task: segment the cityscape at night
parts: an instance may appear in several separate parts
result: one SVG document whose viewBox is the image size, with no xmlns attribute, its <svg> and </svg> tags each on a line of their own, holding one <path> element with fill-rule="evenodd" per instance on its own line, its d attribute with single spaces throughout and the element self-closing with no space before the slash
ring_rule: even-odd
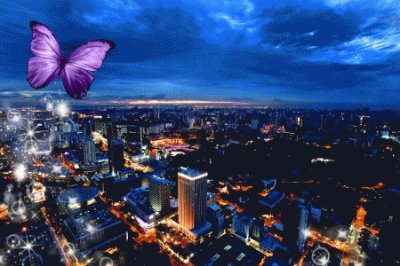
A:
<svg viewBox="0 0 400 266">
<path fill-rule="evenodd" d="M 394 242 L 398 238 L 399 218 L 398 205 L 400 197 L 399 167 L 400 123 L 399 113 L 394 111 L 346 110 L 330 111 L 239 107 L 230 108 L 214 106 L 112 107 L 96 107 L 73 110 L 65 101 L 48 102 L 45 108 L 10 108 L 1 110 L 0 117 L 2 196 L 1 212 L 2 264 L 7 265 L 342 265 L 396 265 L 399 261 L 399 254 Z"/>
<path fill-rule="evenodd" d="M 115 266 L 120 265 L 187 266 L 400 266 L 400 64 L 400 2 L 389 0 L 311 0 L 303 1 L 281 0 L 209 0 L 185 0 L 5 1 L 0 7 L 0 266 Z"/>
</svg>

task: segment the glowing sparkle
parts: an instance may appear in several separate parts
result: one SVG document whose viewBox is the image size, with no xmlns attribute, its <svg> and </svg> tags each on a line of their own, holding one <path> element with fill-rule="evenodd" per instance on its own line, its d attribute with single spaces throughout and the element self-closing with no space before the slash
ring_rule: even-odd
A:
<svg viewBox="0 0 400 266">
<path fill-rule="evenodd" d="M 60 165 L 57 165 L 53 166 L 52 172 L 55 173 L 61 173 L 62 171 L 62 166 Z"/>
<path fill-rule="evenodd" d="M 338 238 L 342 238 L 340 239 L 346 238 L 347 234 L 347 231 L 343 230 L 339 230 L 338 233 Z"/>
<path fill-rule="evenodd" d="M 307 238 L 311 236 L 311 231 L 309 229 L 305 229 L 303 232 L 304 237 Z"/>
<path fill-rule="evenodd" d="M 14 170 L 14 175 L 17 182 L 22 182 L 27 176 L 26 169 L 25 165 L 21 164 L 20 164 L 16 166 Z"/>
<path fill-rule="evenodd" d="M 74 250 L 71 248 L 69 248 L 66 253 L 69 257 L 70 256 L 74 255 Z"/>
<path fill-rule="evenodd" d="M 12 123 L 13 122 L 17 123 L 20 122 L 21 118 L 19 115 L 15 115 L 12 119 Z"/>
<path fill-rule="evenodd" d="M 99 265 L 102 266 L 114 266 L 114 264 L 112 260 L 113 259 L 111 259 L 108 257 L 105 257 L 101 258 Z"/>
<path fill-rule="evenodd" d="M 25 212 L 25 208 L 21 207 L 20 206 L 17 210 L 17 213 L 21 215 L 23 215 Z"/>
<path fill-rule="evenodd" d="M 49 102 L 46 104 L 46 107 L 47 111 L 53 111 L 54 110 L 54 106 L 53 103 Z"/>
<path fill-rule="evenodd" d="M 69 256 L 74 256 L 75 253 L 75 249 L 74 245 L 70 243 L 66 243 L 63 247 L 63 249 L 66 255 Z"/>
<path fill-rule="evenodd" d="M 34 135 L 34 131 L 32 130 L 28 130 L 27 134 L 29 137 L 33 137 Z"/>
<path fill-rule="evenodd" d="M 322 257 L 317 261 L 321 264 L 319 265 L 327 265 L 329 261 L 329 258 L 326 256 L 324 256 Z"/>
<path fill-rule="evenodd" d="M 77 204 L 78 200 L 77 202 L 78 199 L 75 197 L 69 197 L 68 199 L 68 203 L 71 204 Z"/>
<path fill-rule="evenodd" d="M 28 250 L 32 250 L 33 248 L 33 247 L 32 243 L 27 242 L 24 247 L 24 249 Z"/>
<path fill-rule="evenodd" d="M 57 114 L 61 117 L 63 117 L 68 116 L 69 110 L 68 106 L 65 102 L 61 102 L 57 105 L 56 110 Z"/>
<path fill-rule="evenodd" d="M 86 231 L 92 234 L 93 233 L 97 230 L 96 229 L 93 225 L 89 224 L 88 224 L 86 228 Z"/>
</svg>

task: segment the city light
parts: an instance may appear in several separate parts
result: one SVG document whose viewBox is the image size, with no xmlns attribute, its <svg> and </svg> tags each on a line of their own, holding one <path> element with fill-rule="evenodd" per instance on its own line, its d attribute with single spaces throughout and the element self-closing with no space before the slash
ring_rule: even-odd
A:
<svg viewBox="0 0 400 266">
<path fill-rule="evenodd" d="M 50 237 L 49 245 L 54 245 L 61 250 L 60 260 L 67 265 L 88 265 L 94 263 L 104 266 L 112 266 L 120 263 L 98 253 L 89 256 L 80 243 L 88 242 L 96 244 L 119 238 L 132 243 L 135 248 L 144 243 L 157 244 L 160 253 L 168 256 L 170 260 L 195 265 L 203 251 L 217 247 L 213 242 L 228 241 L 221 246 L 232 247 L 238 243 L 243 245 L 241 252 L 235 257 L 255 256 L 255 265 L 261 261 L 267 262 L 274 257 L 273 246 L 286 246 L 289 255 L 300 252 L 301 257 L 293 265 L 329 265 L 333 259 L 340 258 L 344 266 L 363 266 L 368 252 L 361 252 L 358 241 L 363 230 L 369 230 L 379 249 L 381 225 L 377 224 L 369 225 L 366 219 L 368 205 L 362 204 L 384 196 L 383 191 L 388 187 L 384 178 L 375 186 L 356 186 L 341 182 L 334 183 L 334 189 L 352 192 L 361 191 L 353 195 L 358 204 L 356 216 L 349 228 L 342 225 L 329 228 L 322 221 L 331 219 L 324 214 L 340 216 L 324 197 L 324 192 L 306 188 L 324 185 L 324 180 L 286 176 L 279 181 L 266 177 L 256 183 L 251 177 L 253 173 L 235 172 L 234 168 L 229 169 L 230 175 L 222 178 L 215 173 L 209 175 L 203 167 L 197 168 L 191 165 L 208 163 L 213 155 L 206 152 L 197 142 L 196 128 L 189 132 L 182 133 L 188 126 L 177 129 L 172 127 L 158 126 L 152 129 L 160 131 L 139 132 L 146 136 L 136 136 L 135 125 L 129 125 L 130 114 L 120 116 L 121 121 L 115 122 L 117 130 L 113 132 L 114 123 L 97 117 L 94 111 L 89 114 L 79 112 L 69 119 L 59 119 L 71 113 L 66 102 L 58 102 L 53 112 L 44 112 L 28 109 L 14 110 L 7 119 L 10 126 L 16 114 L 27 124 L 9 127 L 16 132 L 15 142 L 10 136 L 9 146 L 1 146 L 3 158 L 2 165 L 8 165 L 10 170 L 4 172 L 5 180 L 11 182 L 4 198 L 1 216 L 1 222 L 20 224 L 19 233 L 6 240 L 7 249 L 27 256 L 42 256 L 36 240 L 40 240 L 39 234 L 35 235 L 42 218 L 49 227 L 55 238 Z M 230 142 L 237 146 L 239 160 L 245 161 L 249 153 L 266 145 L 263 134 L 268 134 L 273 143 L 276 132 L 263 133 L 257 129 L 257 136 L 242 143 L 235 139 L 237 133 L 223 132 L 225 144 L 214 144 L 215 132 L 206 132 L 211 124 L 218 131 L 220 122 L 212 122 L 220 111 L 206 110 L 197 114 L 199 118 L 210 116 L 197 127 L 206 135 L 205 140 L 210 147 L 215 147 L 222 159 L 230 152 L 228 147 Z M 93 139 L 97 166 L 88 172 L 82 167 L 85 163 L 85 140 Z M 118 170 L 112 157 L 114 139 L 122 145 L 122 153 L 125 160 L 124 168 Z M 290 215 L 275 192 L 302 211 L 304 202 L 308 202 L 306 217 L 303 213 Z M 52 133 L 51 146 L 56 147 L 46 156 L 38 156 L 37 150 L 42 150 L 41 137 Z M 113 242 L 111 247 L 101 253 L 123 258 L 125 253 L 124 246 Z M 147 171 L 153 171 L 164 180 L 168 180 L 168 186 L 162 186 L 153 180 L 141 181 Z M 311 154 L 306 162 L 309 167 L 325 167 L 327 160 Z M 144 118 L 144 122 L 152 124 L 148 110 L 135 109 L 133 113 Z M 171 150 L 183 151 L 185 166 L 171 157 Z M 111 227 L 124 225 L 119 236 L 108 232 L 104 224 Z M 160 174 L 173 164 L 178 164 L 177 173 Z M 298 192 L 297 187 L 303 187 L 309 197 L 315 199 L 316 205 Z M 72 236 L 59 229 L 65 226 L 77 231 L 77 236 Z M 189 156 L 189 150 L 202 152 L 203 158 Z M 264 206 L 259 215 L 252 215 L 262 201 Z M 147 146 L 132 140 L 137 137 L 146 139 Z M 273 157 L 273 149 L 264 147 L 264 154 Z M 231 127 L 238 131 L 240 123 L 234 118 Z M 312 143 L 307 148 L 319 150 L 323 145 Z M 98 191 L 94 194 L 78 190 L 89 188 Z M 146 156 L 146 160 L 138 159 L 143 154 L 154 154 L 161 156 Z M 257 255 L 248 255 L 248 248 L 263 257 L 258 259 Z M 208 238 L 212 239 L 209 245 L 199 245 Z M 177 189 L 169 188 L 177 177 Z M 199 225 L 191 224 L 191 220 L 203 222 Z M 133 197 L 131 193 L 137 190 L 142 192 Z M 295 157 L 288 147 L 284 151 Z M 117 188 L 126 184 L 126 191 Z M 102 183 L 99 176 L 110 181 Z M 194 108 L 191 115 L 197 120 Z M 262 145 L 254 147 L 259 139 Z M 322 156 L 334 158 L 329 153 Z M 74 189 L 63 197 L 60 195 Z M 195 160 L 186 165 L 186 160 Z M 187 255 L 181 250 L 190 250 Z M 216 251 L 222 257 L 224 252 Z M 32 152 L 37 156 L 28 156 Z M 31 183 L 25 182 L 30 177 Z M 358 197 L 366 200 L 357 201 Z M 246 118 L 247 110 L 242 116 Z"/>
<path fill-rule="evenodd" d="M 399 232 L 400 167 L 400 0 L 364 1 L 349 0 L 271 1 L 242 0 L 236 1 L 135 1 L 131 0 L 82 2 L 78 1 L 17 1 L 1 1 L 0 58 L 0 265 L 101 266 L 128 265 L 174 265 L 365 266 L 400 266 Z"/>
</svg>

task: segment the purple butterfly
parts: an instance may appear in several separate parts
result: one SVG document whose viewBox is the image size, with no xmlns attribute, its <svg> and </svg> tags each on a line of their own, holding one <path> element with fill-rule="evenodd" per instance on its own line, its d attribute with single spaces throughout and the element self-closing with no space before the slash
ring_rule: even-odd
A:
<svg viewBox="0 0 400 266">
<path fill-rule="evenodd" d="M 35 21 L 31 21 L 30 25 L 32 32 L 31 50 L 35 57 L 31 58 L 28 63 L 28 69 L 27 80 L 33 88 L 42 88 L 50 84 L 57 76 L 61 74 L 61 78 L 66 91 L 73 99 L 79 99 L 86 96 L 89 89 L 93 81 L 92 73 L 100 68 L 106 55 L 115 45 L 112 41 L 104 40 L 97 40 L 89 42 L 73 51 L 68 57 L 62 57 L 61 49 L 51 30 L 44 25 Z"/>
</svg>

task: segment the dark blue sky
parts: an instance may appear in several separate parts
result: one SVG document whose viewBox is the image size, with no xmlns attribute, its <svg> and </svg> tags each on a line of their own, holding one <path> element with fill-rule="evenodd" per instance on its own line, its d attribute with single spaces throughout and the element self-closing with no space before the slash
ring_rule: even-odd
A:
<svg viewBox="0 0 400 266">
<path fill-rule="evenodd" d="M 36 20 L 45 24 L 53 30 L 66 55 L 83 43 L 95 39 L 110 39 L 116 43 L 116 48 L 110 53 L 101 69 L 95 73 L 95 80 L 89 93 L 88 99 L 112 98 L 117 99 L 139 98 L 166 99 L 206 99 L 260 101 L 268 103 L 297 104 L 301 103 L 331 106 L 350 106 L 362 104 L 377 108 L 400 108 L 400 1 L 396 0 L 256 0 L 195 0 L 131 1 L 127 0 L 67 1 L 14 1 L 2 1 L 0 8 L 0 94 L 2 98 L 20 95 L 37 97 L 43 94 L 30 88 L 26 81 L 26 65 L 30 55 L 29 45 L 31 36 L 29 21 Z M 58 80 L 44 91 L 62 91 L 61 84 Z"/>
</svg>

